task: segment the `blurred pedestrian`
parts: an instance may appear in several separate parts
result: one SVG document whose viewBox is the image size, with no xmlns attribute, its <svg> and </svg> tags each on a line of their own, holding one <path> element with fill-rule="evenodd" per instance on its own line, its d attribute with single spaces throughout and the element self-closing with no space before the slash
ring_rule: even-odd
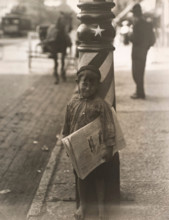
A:
<svg viewBox="0 0 169 220">
<path fill-rule="evenodd" d="M 135 4 L 132 10 L 134 20 L 133 23 L 133 30 L 130 36 L 130 40 L 132 43 L 132 73 L 134 81 L 136 84 L 136 92 L 130 97 L 133 99 L 145 99 L 144 82 L 144 75 L 146 63 L 147 53 L 151 46 L 153 46 L 155 42 L 155 35 L 153 31 L 153 27 L 151 23 L 146 21 L 143 16 L 142 11 L 140 4 Z"/>
<path fill-rule="evenodd" d="M 56 79 L 55 84 L 57 84 L 59 83 L 59 79 L 58 66 L 59 66 L 58 59 L 58 53 L 62 54 L 61 55 L 61 76 L 63 81 L 66 81 L 66 77 L 65 60 L 66 55 L 67 51 L 67 48 L 71 48 L 72 44 L 71 39 L 69 35 L 69 33 L 72 29 L 72 24 L 71 15 L 67 15 L 66 13 L 62 12 L 60 12 L 59 15 L 58 20 L 57 18 L 56 24 L 51 24 L 48 29 L 46 38 L 43 42 L 46 47 L 50 53 L 50 58 L 53 58 L 54 62 L 54 75 Z"/>
</svg>

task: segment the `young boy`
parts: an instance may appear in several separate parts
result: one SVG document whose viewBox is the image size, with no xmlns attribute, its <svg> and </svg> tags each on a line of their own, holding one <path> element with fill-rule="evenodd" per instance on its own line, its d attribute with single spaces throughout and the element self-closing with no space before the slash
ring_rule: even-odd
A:
<svg viewBox="0 0 169 220">
<path fill-rule="evenodd" d="M 75 95 L 72 99 L 67 106 L 64 128 L 63 129 L 63 136 L 66 136 L 70 134 L 96 119 L 98 117 L 100 118 L 102 129 L 103 137 L 103 141 L 105 146 L 102 150 L 102 158 L 104 158 L 106 162 L 102 164 L 98 167 L 92 172 L 83 180 L 77 177 L 77 187 L 80 200 L 80 204 L 75 214 L 75 219 L 84 219 L 86 206 L 86 196 L 88 191 L 87 186 L 88 182 L 93 182 L 95 187 L 98 205 L 99 220 L 103 220 L 105 214 L 104 210 L 105 188 L 105 180 L 107 173 L 107 164 L 112 158 L 113 145 L 115 144 L 115 131 L 112 113 L 110 106 L 105 102 L 102 98 L 98 97 L 97 93 L 100 83 L 101 76 L 100 72 L 96 67 L 91 65 L 87 65 L 80 68 L 77 74 L 77 81 L 79 94 Z"/>
</svg>

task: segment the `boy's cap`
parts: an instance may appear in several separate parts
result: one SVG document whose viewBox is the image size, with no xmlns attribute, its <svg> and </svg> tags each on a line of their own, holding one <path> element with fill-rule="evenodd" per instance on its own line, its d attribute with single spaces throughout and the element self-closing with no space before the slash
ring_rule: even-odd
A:
<svg viewBox="0 0 169 220">
<path fill-rule="evenodd" d="M 89 70 L 93 72 L 94 74 L 95 72 L 95 76 L 99 78 L 100 81 L 101 77 L 101 74 L 98 68 L 93 65 L 85 65 L 87 66 L 82 66 L 77 72 L 77 76 L 79 76 L 82 71 Z"/>
</svg>

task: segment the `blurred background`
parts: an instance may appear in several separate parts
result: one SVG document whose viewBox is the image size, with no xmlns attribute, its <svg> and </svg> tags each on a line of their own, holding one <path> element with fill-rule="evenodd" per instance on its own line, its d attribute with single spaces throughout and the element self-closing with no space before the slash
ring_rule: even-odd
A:
<svg viewBox="0 0 169 220">
<path fill-rule="evenodd" d="M 76 17 L 76 13 L 78 12 L 77 3 L 78 5 L 78 0 L 39 0 L 34 1 L 32 0 L 27 1 L 23 0 L 0 0 L 0 34 L 1 38 L 6 37 L 16 36 L 20 36 L 25 34 L 29 31 L 35 31 L 38 25 L 48 25 L 55 22 L 58 16 L 58 11 L 63 11 L 67 13 L 70 13 L 72 17 L 73 27 L 76 28 L 78 24 L 78 21 Z M 169 4 L 168 0 L 143 0 L 139 1 L 129 0 L 121 0 L 119 1 L 115 0 L 116 6 L 113 10 L 117 18 L 113 21 L 119 26 L 124 26 L 126 23 L 122 21 L 130 21 L 130 16 L 131 16 L 129 12 L 133 4 L 133 3 L 140 2 L 144 12 L 145 16 L 150 18 L 152 20 L 161 44 L 168 44 L 169 26 L 168 13 L 169 15 Z"/>
<path fill-rule="evenodd" d="M 17 38 L 27 38 L 30 32 L 34 32 L 38 34 L 41 31 L 46 31 L 49 25 L 57 23 L 58 16 L 60 12 L 64 12 L 71 19 L 72 23 L 72 31 L 76 30 L 79 24 L 79 22 L 76 17 L 79 10 L 77 6 L 79 0 L 37 0 L 35 1 L 31 0 L 27 1 L 23 0 L 0 0 L 0 36 L 1 58 L 2 59 L 3 47 L 7 42 L 11 43 L 15 43 Z M 169 22 L 168 18 L 169 12 L 169 0 L 119 0 L 119 1 L 115 0 L 116 6 L 112 9 L 116 17 L 113 21 L 113 25 L 115 26 L 116 30 L 116 38 L 120 38 L 120 39 L 125 45 L 129 44 L 128 39 L 125 38 L 130 28 L 132 21 L 132 15 L 130 11 L 135 3 L 140 2 L 144 13 L 144 16 L 148 19 L 152 21 L 156 35 L 156 44 L 160 46 L 169 46 Z M 72 34 L 73 40 L 73 44 L 76 40 L 76 33 Z M 8 41 L 4 40 L 8 38 Z"/>
<path fill-rule="evenodd" d="M 77 6 L 79 0 L 37 0 L 35 1 L 31 0 L 27 1 L 23 0 L 0 0 L 0 61 L 6 60 L 13 56 L 20 58 L 26 62 L 27 60 L 27 68 L 25 64 L 25 68 L 28 74 L 30 70 L 31 62 L 34 57 L 42 57 L 43 52 L 43 48 L 36 48 L 37 44 L 42 40 L 41 38 L 46 37 L 47 29 L 51 24 L 55 24 L 61 12 L 67 16 L 71 22 L 71 31 L 69 34 L 72 41 L 72 49 L 73 57 L 76 53 L 76 31 L 80 21 L 77 18 L 77 14 L 79 10 Z M 130 44 L 127 37 L 129 31 L 132 26 L 132 15 L 130 11 L 135 3 L 140 2 L 146 19 L 152 22 L 156 36 L 156 46 L 163 47 L 169 46 L 169 21 L 168 17 L 169 13 L 169 1 L 167 0 L 114 0 L 116 6 L 112 10 L 116 17 L 113 19 L 112 23 L 116 30 L 115 47 L 121 43 L 125 46 Z M 10 53 L 8 53 L 9 49 L 6 46 L 19 44 L 21 44 L 19 49 L 20 55 L 13 54 L 12 51 L 17 48 L 10 48 Z M 36 67 L 38 63 L 36 58 L 35 65 Z M 49 59 L 48 63 L 52 62 Z"/>
</svg>

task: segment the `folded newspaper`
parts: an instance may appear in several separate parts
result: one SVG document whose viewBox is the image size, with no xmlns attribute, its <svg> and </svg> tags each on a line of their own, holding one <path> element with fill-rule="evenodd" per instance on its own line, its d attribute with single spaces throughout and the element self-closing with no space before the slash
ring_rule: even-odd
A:
<svg viewBox="0 0 169 220">
<path fill-rule="evenodd" d="M 99 117 L 93 121 L 85 126 L 76 131 L 62 139 L 62 142 L 65 148 L 73 166 L 79 178 L 83 179 L 97 167 L 106 161 L 101 157 L 101 149 L 104 147 L 102 142 L 101 141 L 101 136 L 102 134 L 101 129 L 101 125 Z M 112 111 L 116 134 L 115 135 L 115 145 L 113 149 L 113 155 L 118 151 L 125 147 L 125 141 L 119 123 L 117 119 L 116 113 L 112 107 Z"/>
</svg>

